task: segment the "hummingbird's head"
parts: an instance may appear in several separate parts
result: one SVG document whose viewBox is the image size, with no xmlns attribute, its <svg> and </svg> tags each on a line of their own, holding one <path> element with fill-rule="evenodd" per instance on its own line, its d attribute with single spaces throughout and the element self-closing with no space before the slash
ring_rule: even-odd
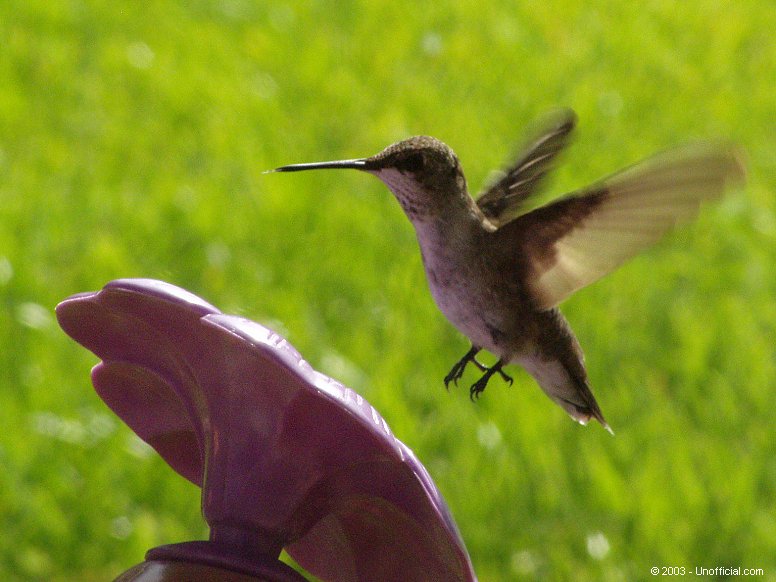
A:
<svg viewBox="0 0 776 582">
<path fill-rule="evenodd" d="M 411 220 L 420 220 L 444 212 L 449 205 L 465 203 L 468 198 L 466 183 L 458 158 L 446 144 L 432 137 L 426 136 L 416 136 L 391 145 L 372 157 L 359 159 L 291 165 L 278 168 L 274 171 L 296 171 L 316 169 L 356 169 L 370 173 L 378 177 L 387 185 Z"/>
<path fill-rule="evenodd" d="M 380 178 L 391 190 L 408 216 L 413 219 L 431 215 L 442 210 L 450 203 L 468 196 L 465 179 L 458 158 L 446 144 L 432 137 L 426 136 L 415 136 L 392 145 L 372 157 L 365 160 L 364 170 Z"/>
</svg>

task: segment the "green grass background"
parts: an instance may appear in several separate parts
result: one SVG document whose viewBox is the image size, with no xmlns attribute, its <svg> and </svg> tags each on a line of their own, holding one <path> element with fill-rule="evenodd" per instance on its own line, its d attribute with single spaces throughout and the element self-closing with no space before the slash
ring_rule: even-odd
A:
<svg viewBox="0 0 776 582">
<path fill-rule="evenodd" d="M 189 289 L 223 309 L 262 321 L 286 336 L 312 364 L 363 393 L 428 467 L 453 511 L 481 580 L 650 580 L 650 566 L 760 567 L 776 581 L 776 355 L 776 204 L 776 12 L 769 1 L 540 2 L 335 2 L 5 0 L 0 7 L 0 579 L 106 581 L 141 559 L 147 547 L 206 536 L 196 488 L 175 475 L 108 412 L 90 387 L 88 373 L 96 358 L 61 333 L 52 315 L 57 301 L 120 277 L 157 277 Z M 579 137 L 551 184 L 554 193 L 570 190 L 668 146 L 702 137 L 730 137 L 749 151 L 750 183 L 620 271 L 569 299 L 563 307 L 585 349 L 592 385 L 616 437 L 596 426 L 578 427 L 517 368 L 511 389 L 496 381 L 475 406 L 463 386 L 446 394 L 441 379 L 468 346 L 431 303 L 411 227 L 388 192 L 376 179 L 356 172 L 263 176 L 262 171 L 285 163 L 365 156 L 414 133 L 434 134 L 457 150 L 475 192 L 491 170 L 506 161 L 531 119 L 557 104 L 572 106 L 580 115 Z"/>
</svg>

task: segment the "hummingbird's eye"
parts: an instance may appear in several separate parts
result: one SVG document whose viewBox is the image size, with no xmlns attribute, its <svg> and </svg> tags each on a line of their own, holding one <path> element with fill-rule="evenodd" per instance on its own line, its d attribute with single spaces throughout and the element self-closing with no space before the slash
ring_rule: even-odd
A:
<svg viewBox="0 0 776 582">
<path fill-rule="evenodd" d="M 410 172 L 415 173 L 423 169 L 425 161 L 423 156 L 419 153 L 412 153 L 408 155 L 397 164 L 399 170 L 403 172 Z"/>
</svg>

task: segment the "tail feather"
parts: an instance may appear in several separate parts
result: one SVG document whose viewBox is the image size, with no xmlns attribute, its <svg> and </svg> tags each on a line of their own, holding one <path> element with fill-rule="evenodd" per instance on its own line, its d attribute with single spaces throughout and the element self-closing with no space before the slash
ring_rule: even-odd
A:
<svg viewBox="0 0 776 582">
<path fill-rule="evenodd" d="M 608 431 L 613 434 L 590 388 L 584 364 L 583 352 L 568 323 L 558 308 L 535 313 L 539 330 L 536 341 L 530 350 L 514 360 L 525 368 L 535 379 L 547 396 L 560 406 L 577 422 L 586 425 L 592 418 L 596 420 Z"/>
<path fill-rule="evenodd" d="M 519 362 L 535 379 L 547 396 L 559 405 L 575 420 L 581 424 L 586 425 L 592 418 L 598 421 L 608 432 L 613 433 L 590 389 L 587 379 L 579 374 L 559 360 L 555 359 L 546 359 L 536 356 Z"/>
</svg>

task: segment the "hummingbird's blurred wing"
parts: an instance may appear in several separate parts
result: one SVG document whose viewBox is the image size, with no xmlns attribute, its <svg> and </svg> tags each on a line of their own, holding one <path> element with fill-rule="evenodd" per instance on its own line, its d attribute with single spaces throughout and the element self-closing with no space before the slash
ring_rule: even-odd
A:
<svg viewBox="0 0 776 582">
<path fill-rule="evenodd" d="M 516 243 L 524 282 L 537 308 L 546 309 L 553 307 L 578 289 L 596 281 L 657 240 L 672 227 L 696 216 L 702 201 L 719 197 L 728 186 L 744 183 L 745 173 L 741 152 L 733 147 L 719 146 L 692 146 L 658 155 L 618 173 L 585 189 L 523 215 L 493 233 L 502 249 L 510 246 L 513 254 Z"/>
<path fill-rule="evenodd" d="M 511 167 L 497 174 L 496 179 L 476 198 L 477 205 L 491 222 L 498 227 L 512 220 L 525 211 L 526 203 L 539 189 L 541 181 L 553 167 L 556 156 L 568 145 L 571 133 L 576 124 L 576 115 L 571 109 L 562 109 L 552 113 L 538 124 L 538 129 L 522 148 L 517 160 Z"/>
</svg>

